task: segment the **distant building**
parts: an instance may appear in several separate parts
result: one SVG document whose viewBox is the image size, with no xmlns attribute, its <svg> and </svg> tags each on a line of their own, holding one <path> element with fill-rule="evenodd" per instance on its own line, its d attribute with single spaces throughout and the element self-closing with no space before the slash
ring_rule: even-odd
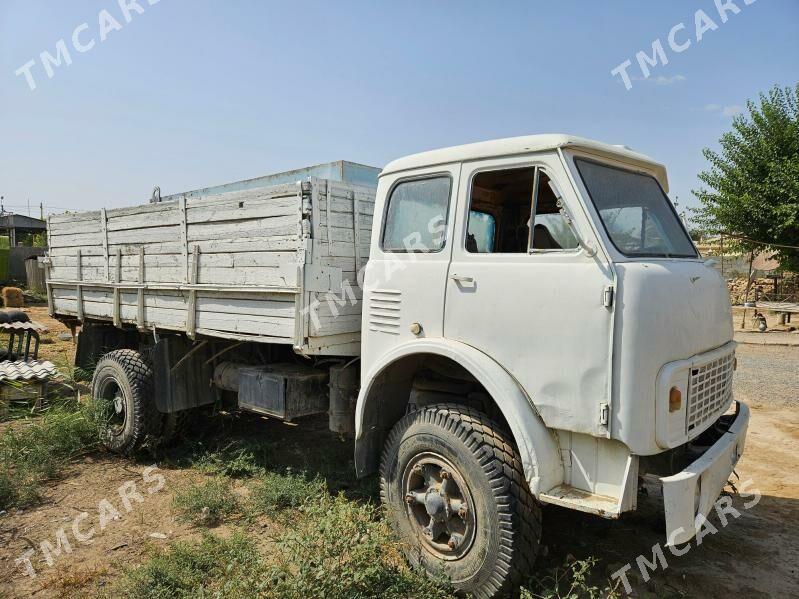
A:
<svg viewBox="0 0 799 599">
<path fill-rule="evenodd" d="M 46 221 L 39 219 L 23 215 L 6 212 L 0 213 L 0 235 L 8 236 L 11 248 L 19 245 L 28 246 L 32 245 L 31 239 L 33 235 L 46 232 Z"/>
<path fill-rule="evenodd" d="M 38 234 L 46 235 L 46 221 L 28 216 L 6 212 L 0 212 L 0 282 L 21 281 L 27 281 L 25 262 L 28 258 L 44 255 L 45 247 L 34 247 L 34 236 Z"/>
</svg>

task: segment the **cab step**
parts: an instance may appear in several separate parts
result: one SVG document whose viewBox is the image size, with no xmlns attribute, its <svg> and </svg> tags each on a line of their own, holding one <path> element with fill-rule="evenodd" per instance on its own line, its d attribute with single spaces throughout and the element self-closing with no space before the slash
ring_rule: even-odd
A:
<svg viewBox="0 0 799 599">
<path fill-rule="evenodd" d="M 620 516 L 618 499 L 611 497 L 594 494 L 568 485 L 559 485 L 539 495 L 538 500 L 544 503 L 556 505 L 598 515 L 610 519 L 616 519 Z"/>
</svg>

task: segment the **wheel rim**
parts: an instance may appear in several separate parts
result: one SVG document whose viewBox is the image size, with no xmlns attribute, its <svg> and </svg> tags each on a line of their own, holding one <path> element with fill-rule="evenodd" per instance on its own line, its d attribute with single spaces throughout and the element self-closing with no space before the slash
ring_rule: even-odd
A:
<svg viewBox="0 0 799 599">
<path fill-rule="evenodd" d="M 127 399 L 124 392 L 115 379 L 111 378 L 107 378 L 100 383 L 98 390 L 98 394 L 103 406 L 103 414 L 107 432 L 111 435 L 117 436 L 124 431 L 127 420 Z"/>
<path fill-rule="evenodd" d="M 476 531 L 476 517 L 471 492 L 459 470 L 448 460 L 436 452 L 424 452 L 411 459 L 403 472 L 402 485 L 408 519 L 425 547 L 435 556 L 443 560 L 455 560 L 464 556 L 472 546 Z"/>
</svg>

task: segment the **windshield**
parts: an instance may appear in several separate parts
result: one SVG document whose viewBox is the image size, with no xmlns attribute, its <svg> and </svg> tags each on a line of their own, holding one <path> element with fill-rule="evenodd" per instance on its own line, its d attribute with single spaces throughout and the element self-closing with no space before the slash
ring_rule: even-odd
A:
<svg viewBox="0 0 799 599">
<path fill-rule="evenodd" d="M 670 201 L 654 177 L 582 159 L 576 159 L 575 163 L 608 235 L 616 248 L 626 256 L 635 257 L 672 257 L 697 258 L 697 253 Z"/>
</svg>

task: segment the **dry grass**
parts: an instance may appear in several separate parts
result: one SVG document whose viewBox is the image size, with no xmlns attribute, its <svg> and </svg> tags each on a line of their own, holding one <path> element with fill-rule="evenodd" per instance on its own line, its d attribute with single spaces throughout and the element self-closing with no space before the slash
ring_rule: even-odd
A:
<svg viewBox="0 0 799 599">
<path fill-rule="evenodd" d="M 83 588 L 100 578 L 108 574 L 108 567 L 103 565 L 97 565 L 87 568 L 73 569 L 65 567 L 42 583 L 42 588 L 59 590 L 62 595 L 70 593 Z"/>
<path fill-rule="evenodd" d="M 41 485 L 46 481 L 56 478 L 72 457 L 96 446 L 99 440 L 97 415 L 92 406 L 82 406 L 66 402 L 54 406 L 36 417 L 18 420 L 4 429 L 0 435 L 0 510 L 31 505 L 38 500 Z"/>
</svg>

